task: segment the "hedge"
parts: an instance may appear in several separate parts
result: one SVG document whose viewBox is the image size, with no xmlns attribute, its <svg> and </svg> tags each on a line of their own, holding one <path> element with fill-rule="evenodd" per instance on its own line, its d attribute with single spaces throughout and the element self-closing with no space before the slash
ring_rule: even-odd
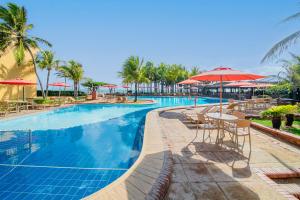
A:
<svg viewBox="0 0 300 200">
<path fill-rule="evenodd" d="M 68 90 L 64 91 L 62 89 L 61 94 L 61 96 L 74 96 L 74 91 L 66 91 Z M 49 90 L 48 92 L 48 96 L 59 96 L 59 91 Z M 78 96 L 85 96 L 86 94 L 85 92 L 79 91 L 78 94 Z M 37 96 L 42 96 L 41 90 L 37 90 Z"/>
</svg>

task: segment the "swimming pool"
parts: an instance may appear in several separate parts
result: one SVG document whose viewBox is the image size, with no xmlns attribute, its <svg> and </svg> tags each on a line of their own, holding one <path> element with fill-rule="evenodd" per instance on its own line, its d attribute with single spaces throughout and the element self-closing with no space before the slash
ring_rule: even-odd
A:
<svg viewBox="0 0 300 200">
<path fill-rule="evenodd" d="M 101 104 L 77 105 L 28 116 L 20 117 L 13 120 L 1 120 L 0 125 L 0 130 L 5 130 L 0 133 L 0 199 L 64 199 L 79 199 L 95 192 L 109 184 L 128 170 L 139 156 L 142 146 L 145 115 L 151 110 L 158 107 L 185 105 L 194 105 L 194 99 L 173 97 L 141 97 L 143 98 L 155 100 L 157 104 L 149 105 L 109 105 Z M 198 100 L 198 104 L 211 103 L 216 103 L 219 99 L 202 98 Z"/>
</svg>

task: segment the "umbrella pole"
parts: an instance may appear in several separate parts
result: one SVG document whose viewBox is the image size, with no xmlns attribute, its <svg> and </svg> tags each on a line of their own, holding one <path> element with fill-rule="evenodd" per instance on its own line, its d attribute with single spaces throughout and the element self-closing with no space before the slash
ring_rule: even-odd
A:
<svg viewBox="0 0 300 200">
<path fill-rule="evenodd" d="M 23 97 L 23 101 L 25 101 L 25 92 L 24 85 L 22 89 Z"/>
<path fill-rule="evenodd" d="M 223 88 L 222 84 L 223 84 L 222 76 L 220 76 L 220 114 L 222 114 L 222 98 Z"/>
</svg>

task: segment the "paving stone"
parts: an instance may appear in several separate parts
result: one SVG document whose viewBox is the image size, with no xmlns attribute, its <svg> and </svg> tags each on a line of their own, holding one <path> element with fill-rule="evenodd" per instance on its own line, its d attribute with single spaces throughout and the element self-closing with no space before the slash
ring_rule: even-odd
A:
<svg viewBox="0 0 300 200">
<path fill-rule="evenodd" d="M 187 177 L 190 183 L 191 182 L 209 182 L 214 181 L 208 170 L 205 165 L 206 164 L 182 164 L 183 166 L 183 170 L 184 170 Z"/>
</svg>

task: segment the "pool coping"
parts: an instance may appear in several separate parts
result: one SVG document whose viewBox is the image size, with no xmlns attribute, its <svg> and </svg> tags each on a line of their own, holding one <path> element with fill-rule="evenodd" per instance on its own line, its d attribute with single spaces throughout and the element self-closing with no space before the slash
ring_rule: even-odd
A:
<svg viewBox="0 0 300 200">
<path fill-rule="evenodd" d="M 143 146 L 139 157 L 133 165 L 120 177 L 113 182 L 102 189 L 84 198 L 87 200 L 100 199 L 106 200 L 114 199 L 118 200 L 133 199 L 147 199 L 156 200 L 163 199 L 167 193 L 171 180 L 173 169 L 173 163 L 172 154 L 170 150 L 170 144 L 168 144 L 167 138 L 163 130 L 160 126 L 159 117 L 161 113 L 172 110 L 185 109 L 194 106 L 178 106 L 176 107 L 168 107 L 155 109 L 147 113 L 145 123 Z M 219 105 L 217 104 L 201 104 L 196 107 L 204 107 L 208 105 Z"/>
</svg>

